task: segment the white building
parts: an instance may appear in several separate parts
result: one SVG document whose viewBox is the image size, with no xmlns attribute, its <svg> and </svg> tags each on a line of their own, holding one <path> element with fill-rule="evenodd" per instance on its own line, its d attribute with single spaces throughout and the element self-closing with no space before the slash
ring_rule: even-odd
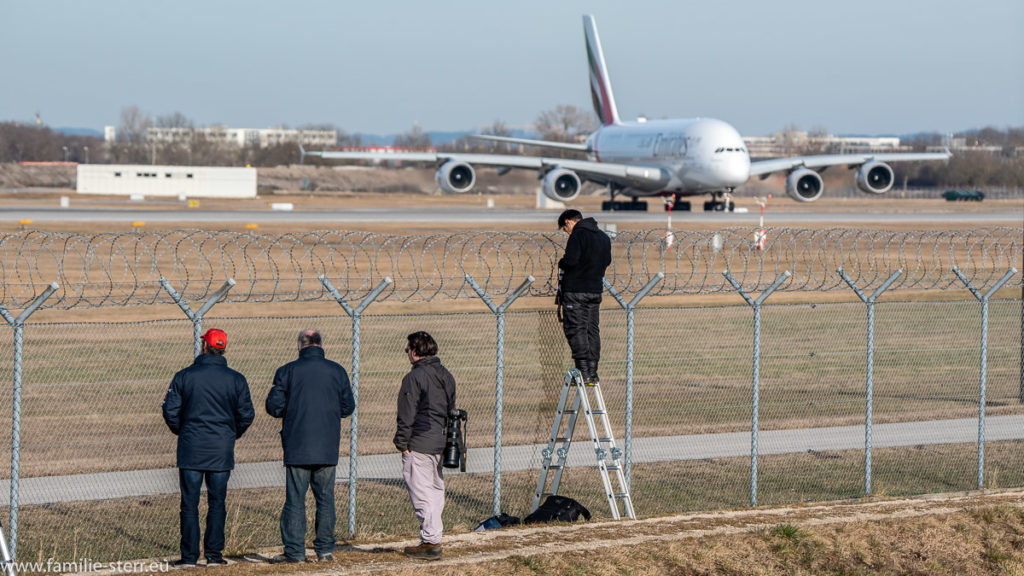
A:
<svg viewBox="0 0 1024 576">
<path fill-rule="evenodd" d="M 257 146 L 261 148 L 290 143 L 319 147 L 329 147 L 337 144 L 337 130 L 306 130 L 275 128 L 262 129 L 230 128 L 223 125 L 197 128 L 183 127 L 149 127 L 146 131 L 147 142 L 164 144 L 179 142 L 187 142 L 198 136 L 213 141 L 242 147 L 247 146 Z M 108 125 L 105 129 L 105 141 L 110 142 L 116 141 L 116 128 Z"/>
<path fill-rule="evenodd" d="M 255 198 L 257 190 L 257 171 L 253 168 L 178 166 L 78 164 L 77 169 L 77 192 L 83 194 L 101 194 L 152 197 L 219 198 Z"/>
</svg>

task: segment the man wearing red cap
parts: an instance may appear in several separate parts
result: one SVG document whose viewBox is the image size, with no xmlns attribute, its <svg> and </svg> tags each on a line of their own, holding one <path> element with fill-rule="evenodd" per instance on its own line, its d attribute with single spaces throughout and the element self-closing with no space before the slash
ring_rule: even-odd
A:
<svg viewBox="0 0 1024 576">
<path fill-rule="evenodd" d="M 201 355 L 196 357 L 193 364 L 175 374 L 162 405 L 164 419 L 171 431 L 178 436 L 177 461 L 181 493 L 180 522 L 181 539 L 180 546 L 181 558 L 172 564 L 177 567 L 195 566 L 199 556 L 199 529 L 198 504 L 204 480 L 208 493 L 208 511 L 203 546 L 207 566 L 227 564 L 223 557 L 226 510 L 225 502 L 228 480 L 234 467 L 234 445 L 252 423 L 255 415 L 246 379 L 243 375 L 229 368 L 224 357 L 227 341 L 226 332 L 211 328 L 202 337 Z"/>
</svg>

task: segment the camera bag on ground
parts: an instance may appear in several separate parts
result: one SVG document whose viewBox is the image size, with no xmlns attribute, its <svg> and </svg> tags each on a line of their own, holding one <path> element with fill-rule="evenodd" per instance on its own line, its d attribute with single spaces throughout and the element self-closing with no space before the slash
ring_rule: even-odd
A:
<svg viewBox="0 0 1024 576">
<path fill-rule="evenodd" d="M 571 498 L 557 495 L 551 495 L 536 510 L 524 519 L 524 524 L 528 524 L 555 521 L 574 522 L 582 515 L 587 522 L 592 517 L 590 513 L 583 505 Z"/>
</svg>

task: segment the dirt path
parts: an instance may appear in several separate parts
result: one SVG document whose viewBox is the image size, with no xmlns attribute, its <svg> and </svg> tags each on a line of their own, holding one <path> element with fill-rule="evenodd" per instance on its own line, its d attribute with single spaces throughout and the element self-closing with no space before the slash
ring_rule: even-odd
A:
<svg viewBox="0 0 1024 576">
<path fill-rule="evenodd" d="M 786 554 L 798 552 L 803 562 L 828 564 L 836 551 L 821 543 L 837 542 L 840 556 L 849 556 L 866 568 L 855 573 L 918 573 L 982 574 L 1015 573 L 1022 564 L 1019 551 L 1024 545 L 1024 488 L 891 499 L 882 498 L 663 516 L 623 522 L 611 521 L 512 528 L 486 532 L 445 535 L 443 560 L 427 563 L 406 558 L 399 552 L 416 541 L 370 542 L 339 546 L 334 564 L 272 565 L 238 559 L 230 566 L 217 570 L 225 576 L 247 574 L 462 574 L 485 575 L 500 574 L 621 573 L 625 564 L 630 573 L 738 574 L 833 573 L 825 571 L 794 571 Z M 924 569 L 908 569 L 892 539 L 914 548 L 910 561 L 919 563 Z M 685 556 L 684 567 L 675 560 L 669 563 L 679 569 L 667 569 L 662 552 L 671 559 L 673 554 Z M 744 555 L 762 556 L 763 566 L 743 565 Z M 994 526 L 1000 533 L 975 535 L 971 530 Z M 973 554 L 971 546 L 982 540 L 985 552 Z M 771 571 L 771 565 L 778 562 L 781 555 L 784 571 Z M 808 559 L 808 551 L 818 551 L 824 559 Z M 992 541 L 1005 540 L 1006 553 Z M 266 555 L 278 554 L 279 549 L 260 551 Z M 609 558 L 610 566 L 601 566 L 600 558 Z M 980 567 L 970 562 L 976 556 Z"/>
</svg>

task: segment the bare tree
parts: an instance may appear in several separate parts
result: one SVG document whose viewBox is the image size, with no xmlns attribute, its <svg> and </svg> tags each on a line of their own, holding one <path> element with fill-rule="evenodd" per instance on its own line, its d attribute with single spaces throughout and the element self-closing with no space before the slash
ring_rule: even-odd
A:
<svg viewBox="0 0 1024 576">
<path fill-rule="evenodd" d="M 548 140 L 567 142 L 578 142 L 597 129 L 597 120 L 592 112 L 582 110 L 571 105 L 558 105 L 554 109 L 541 112 L 535 121 L 535 126 L 543 139 Z"/>
<path fill-rule="evenodd" d="M 151 119 L 136 106 L 129 106 L 121 109 L 119 123 L 117 127 L 116 140 L 109 146 L 109 154 L 114 163 L 146 163 L 152 160 L 153 150 L 147 150 L 146 141 L 146 129 L 153 124 Z"/>
<path fill-rule="evenodd" d="M 398 135 L 395 139 L 394 146 L 399 148 L 424 149 L 431 147 L 431 142 L 429 136 L 420 127 L 418 123 L 414 123 L 412 129 L 408 132 Z"/>
</svg>

